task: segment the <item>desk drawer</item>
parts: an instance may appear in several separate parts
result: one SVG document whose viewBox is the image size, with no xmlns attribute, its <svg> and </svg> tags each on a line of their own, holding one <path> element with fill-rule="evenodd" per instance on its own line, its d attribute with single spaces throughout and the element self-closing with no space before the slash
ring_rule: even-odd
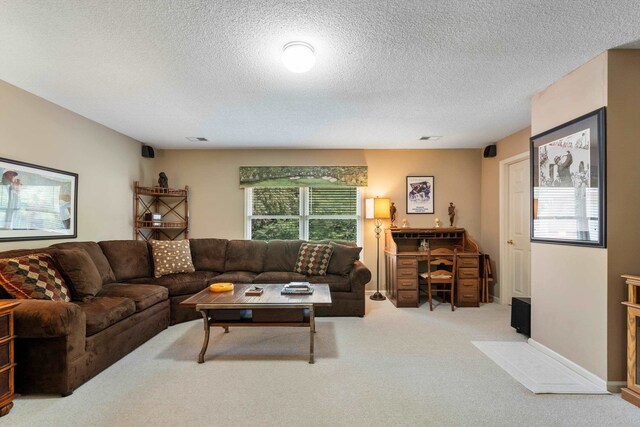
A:
<svg viewBox="0 0 640 427">
<path fill-rule="evenodd" d="M 469 292 L 473 291 L 477 292 L 478 288 L 478 279 L 459 279 L 458 282 L 458 288 L 459 292 Z"/>
<path fill-rule="evenodd" d="M 397 283 L 398 289 L 403 290 L 413 290 L 417 289 L 418 284 L 416 279 L 398 279 Z"/>
<path fill-rule="evenodd" d="M 469 278 L 478 278 L 478 269 L 476 268 L 458 268 L 458 276 L 460 279 Z"/>
<path fill-rule="evenodd" d="M 397 271 L 397 278 L 400 279 L 417 279 L 417 269 L 415 268 L 398 268 Z"/>
<path fill-rule="evenodd" d="M 397 267 L 399 268 L 406 267 L 415 268 L 417 265 L 417 260 L 414 258 L 398 258 L 397 263 Z"/>
<path fill-rule="evenodd" d="M 478 258 L 477 256 L 469 257 L 465 257 L 461 256 L 459 257 L 458 258 L 458 267 L 464 268 L 469 267 L 473 268 L 478 267 Z"/>
<path fill-rule="evenodd" d="M 418 302 L 418 292 L 414 291 L 398 291 L 397 298 L 397 306 L 417 306 Z"/>
<path fill-rule="evenodd" d="M 477 304 L 479 300 L 478 295 L 478 288 L 466 289 L 458 288 L 458 292 L 457 299 L 459 305 L 464 305 L 464 303 Z"/>
</svg>

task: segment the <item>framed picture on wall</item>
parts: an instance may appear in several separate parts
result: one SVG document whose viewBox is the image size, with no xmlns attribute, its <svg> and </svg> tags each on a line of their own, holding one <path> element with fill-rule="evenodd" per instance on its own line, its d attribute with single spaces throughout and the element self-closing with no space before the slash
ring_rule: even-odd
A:
<svg viewBox="0 0 640 427">
<path fill-rule="evenodd" d="M 604 107 L 531 138 L 531 241 L 539 242 L 586 246 L 605 247 L 605 178 L 606 174 L 605 147 L 605 111 Z"/>
<path fill-rule="evenodd" d="M 407 210 L 407 214 L 434 214 L 434 176 L 406 176 Z"/>
<path fill-rule="evenodd" d="M 77 174 L 35 165 L 2 158 L 0 158 L 0 241 L 34 240 L 72 238 L 77 237 L 77 194 L 78 178 Z"/>
</svg>

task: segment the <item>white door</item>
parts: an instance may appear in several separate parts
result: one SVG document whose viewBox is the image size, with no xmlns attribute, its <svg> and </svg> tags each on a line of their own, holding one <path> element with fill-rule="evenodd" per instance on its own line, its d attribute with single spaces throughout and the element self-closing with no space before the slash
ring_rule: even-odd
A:
<svg viewBox="0 0 640 427">
<path fill-rule="evenodd" d="M 511 297 L 530 297 L 530 178 L 529 159 L 525 159 L 509 165 L 508 164 L 507 203 L 508 210 L 506 216 L 506 259 L 507 286 L 510 291 L 511 295 L 505 295 L 509 298 L 507 303 L 511 303 Z"/>
</svg>

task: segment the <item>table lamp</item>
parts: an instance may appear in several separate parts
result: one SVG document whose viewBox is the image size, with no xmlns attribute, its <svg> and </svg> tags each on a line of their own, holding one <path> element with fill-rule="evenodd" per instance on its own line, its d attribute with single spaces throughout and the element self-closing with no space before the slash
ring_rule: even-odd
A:
<svg viewBox="0 0 640 427">
<path fill-rule="evenodd" d="M 390 198 L 383 198 L 377 197 L 375 198 L 370 198 L 365 200 L 365 218 L 374 220 L 376 243 L 376 292 L 369 298 L 373 300 L 380 301 L 387 299 L 380 293 L 379 266 L 379 244 L 382 228 L 382 220 L 390 218 Z"/>
</svg>

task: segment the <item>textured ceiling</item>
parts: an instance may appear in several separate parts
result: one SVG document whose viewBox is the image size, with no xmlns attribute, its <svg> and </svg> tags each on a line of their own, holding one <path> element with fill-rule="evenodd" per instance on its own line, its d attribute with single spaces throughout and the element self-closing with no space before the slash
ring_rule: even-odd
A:
<svg viewBox="0 0 640 427">
<path fill-rule="evenodd" d="M 637 0 L 542 0 L 368 1 L 167 0 L 147 1 L 123 0 L 0 0 L 0 79 L 6 81 L 136 139 L 161 148 L 288 148 L 355 148 L 482 147 L 528 125 L 530 96 L 605 50 L 619 46 L 640 47 L 640 7 Z M 294 74 L 284 69 L 279 58 L 283 44 L 298 39 L 313 44 L 317 54 L 316 66 L 307 74 Z M 440 141 L 417 141 L 422 135 L 443 135 Z M 186 136 L 205 136 L 209 143 L 186 141 Z"/>
</svg>

